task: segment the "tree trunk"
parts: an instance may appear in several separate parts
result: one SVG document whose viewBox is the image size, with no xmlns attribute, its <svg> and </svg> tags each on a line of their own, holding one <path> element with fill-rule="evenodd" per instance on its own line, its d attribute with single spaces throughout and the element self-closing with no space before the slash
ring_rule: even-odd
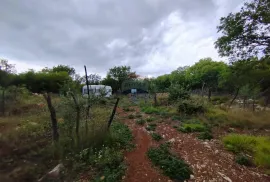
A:
<svg viewBox="0 0 270 182">
<path fill-rule="evenodd" d="M 154 93 L 154 105 L 157 106 L 157 95 L 158 94 Z"/>
<path fill-rule="evenodd" d="M 244 97 L 243 100 L 243 107 L 245 110 L 246 106 L 246 97 Z"/>
<path fill-rule="evenodd" d="M 252 107 L 253 113 L 255 110 L 255 98 L 253 98 Z"/>
<path fill-rule="evenodd" d="M 5 114 L 5 90 L 3 87 L 2 94 L 2 104 L 1 102 L 2 116 L 6 115 Z"/>
<path fill-rule="evenodd" d="M 70 94 L 72 97 L 75 105 L 76 111 L 76 128 L 75 129 L 77 138 L 79 138 L 79 130 L 80 116 L 80 108 L 77 100 L 75 96 L 71 91 Z"/>
<path fill-rule="evenodd" d="M 203 97 L 204 93 L 204 89 L 205 83 L 203 83 L 201 91 L 201 97 Z"/>
<path fill-rule="evenodd" d="M 116 110 L 117 107 L 119 102 L 120 98 L 117 98 L 117 100 L 115 104 L 110 118 L 108 122 L 108 128 L 110 128 L 110 126 L 113 120 Z"/>
<path fill-rule="evenodd" d="M 230 103 L 229 107 L 229 109 L 237 97 L 239 92 L 240 88 L 237 88 L 236 92 L 234 96 L 234 97 Z"/>
<path fill-rule="evenodd" d="M 52 125 L 53 139 L 54 141 L 58 141 L 59 137 L 57 122 L 55 109 L 52 104 L 51 100 L 51 96 L 50 93 L 44 93 L 43 95 L 47 103 L 48 108 L 50 112 L 51 121 Z"/>
<path fill-rule="evenodd" d="M 208 91 L 208 100 L 210 103 L 211 99 L 211 88 L 209 88 Z"/>
</svg>

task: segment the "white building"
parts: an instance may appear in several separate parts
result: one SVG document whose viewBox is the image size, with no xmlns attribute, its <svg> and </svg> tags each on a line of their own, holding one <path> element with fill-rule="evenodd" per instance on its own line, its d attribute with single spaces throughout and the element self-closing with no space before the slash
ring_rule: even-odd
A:
<svg viewBox="0 0 270 182">
<path fill-rule="evenodd" d="M 89 85 L 89 93 L 92 95 L 98 96 L 103 95 L 106 97 L 110 97 L 112 94 L 112 90 L 111 86 L 101 85 Z M 84 86 L 83 86 L 82 90 L 82 94 L 85 95 L 89 94 L 88 93 L 87 89 L 87 85 L 86 85 Z"/>
</svg>

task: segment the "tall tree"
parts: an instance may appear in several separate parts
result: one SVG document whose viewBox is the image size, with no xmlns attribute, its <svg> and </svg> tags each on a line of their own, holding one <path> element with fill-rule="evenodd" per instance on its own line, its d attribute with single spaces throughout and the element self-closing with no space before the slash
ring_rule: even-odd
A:
<svg viewBox="0 0 270 182">
<path fill-rule="evenodd" d="M 215 46 L 218 50 L 220 56 L 229 56 L 233 60 L 253 57 L 259 54 L 270 55 L 270 0 L 254 0 L 244 4 L 240 11 L 236 13 L 231 13 L 226 17 L 222 17 L 220 20 L 220 24 L 217 28 L 223 35 L 215 42 Z"/>
<path fill-rule="evenodd" d="M 121 89 L 121 86 L 123 82 L 124 81 L 128 79 L 130 79 L 130 75 L 134 75 L 136 73 L 131 71 L 131 67 L 129 66 L 116 66 L 113 68 L 109 69 L 109 71 L 107 75 L 108 78 L 113 79 L 117 81 L 117 89 Z"/>
</svg>

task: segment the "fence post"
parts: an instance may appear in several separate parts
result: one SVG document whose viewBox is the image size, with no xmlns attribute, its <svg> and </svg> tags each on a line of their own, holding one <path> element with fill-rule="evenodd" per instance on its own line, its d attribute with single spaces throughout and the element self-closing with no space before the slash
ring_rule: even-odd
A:
<svg viewBox="0 0 270 182">
<path fill-rule="evenodd" d="M 113 120 L 116 110 L 116 109 L 118 105 L 118 103 L 120 99 L 121 98 L 117 98 L 117 100 L 115 104 L 111 115 L 108 123 L 108 128 L 109 128 Z"/>
</svg>

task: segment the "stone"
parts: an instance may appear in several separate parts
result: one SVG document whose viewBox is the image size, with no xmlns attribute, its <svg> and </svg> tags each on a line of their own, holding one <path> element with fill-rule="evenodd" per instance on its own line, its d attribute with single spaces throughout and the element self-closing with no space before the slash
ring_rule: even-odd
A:
<svg viewBox="0 0 270 182">
<path fill-rule="evenodd" d="M 194 179 L 194 175 L 190 175 L 190 179 Z"/>
<path fill-rule="evenodd" d="M 175 138 L 173 138 L 169 140 L 170 143 L 174 143 L 175 142 Z"/>
</svg>

